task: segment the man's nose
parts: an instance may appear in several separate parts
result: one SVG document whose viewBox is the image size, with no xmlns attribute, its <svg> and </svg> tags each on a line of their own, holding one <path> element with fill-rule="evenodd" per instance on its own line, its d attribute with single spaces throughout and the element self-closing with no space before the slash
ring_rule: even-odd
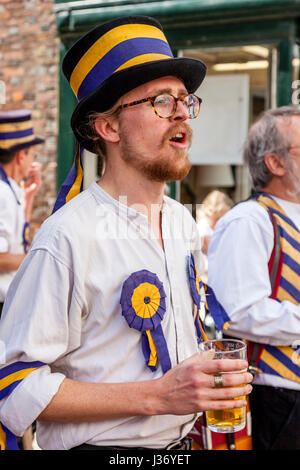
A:
<svg viewBox="0 0 300 470">
<path fill-rule="evenodd" d="M 184 104 L 183 100 L 179 99 L 177 101 L 177 105 L 176 110 L 173 116 L 172 115 L 172 120 L 180 121 L 184 121 L 188 119 L 189 119 L 189 114 L 187 106 Z"/>
</svg>

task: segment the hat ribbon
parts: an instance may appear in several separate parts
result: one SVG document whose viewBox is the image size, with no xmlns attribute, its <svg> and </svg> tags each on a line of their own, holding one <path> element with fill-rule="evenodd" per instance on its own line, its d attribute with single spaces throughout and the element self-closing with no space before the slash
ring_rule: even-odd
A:
<svg viewBox="0 0 300 470">
<path fill-rule="evenodd" d="M 65 203 L 70 201 L 74 197 L 80 193 L 83 189 L 83 167 L 82 160 L 83 152 L 83 148 L 76 140 L 76 148 L 74 160 L 72 167 L 69 173 L 60 190 L 56 201 L 54 206 L 53 213 L 63 206 Z"/>
</svg>

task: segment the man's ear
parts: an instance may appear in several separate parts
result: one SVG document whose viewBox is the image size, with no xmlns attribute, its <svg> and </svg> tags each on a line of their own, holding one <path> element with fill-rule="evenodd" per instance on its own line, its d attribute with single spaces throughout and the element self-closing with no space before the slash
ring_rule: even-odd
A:
<svg viewBox="0 0 300 470">
<path fill-rule="evenodd" d="M 95 120 L 95 121 L 94 125 L 97 132 L 104 140 L 108 142 L 115 143 L 119 142 L 120 139 L 119 134 L 119 128 L 118 124 L 116 120 L 110 117 L 100 117 Z"/>
<path fill-rule="evenodd" d="M 274 153 L 269 153 L 265 156 L 264 160 L 267 167 L 272 175 L 277 176 L 284 176 L 286 171 L 284 158 Z"/>
<path fill-rule="evenodd" d="M 25 153 L 24 149 L 20 150 L 18 150 L 15 155 L 16 162 L 19 164 L 23 161 Z"/>
</svg>

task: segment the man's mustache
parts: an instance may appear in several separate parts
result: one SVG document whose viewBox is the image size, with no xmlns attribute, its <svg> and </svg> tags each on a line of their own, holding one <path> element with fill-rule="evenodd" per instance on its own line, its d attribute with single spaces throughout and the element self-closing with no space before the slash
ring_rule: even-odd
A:
<svg viewBox="0 0 300 470">
<path fill-rule="evenodd" d="M 185 122 L 182 122 L 184 123 L 174 125 L 169 131 L 167 131 L 163 139 L 163 143 L 167 142 L 178 133 L 183 132 L 186 134 L 186 138 L 188 143 L 189 148 L 191 146 L 192 140 L 193 132 L 190 126 Z"/>
</svg>

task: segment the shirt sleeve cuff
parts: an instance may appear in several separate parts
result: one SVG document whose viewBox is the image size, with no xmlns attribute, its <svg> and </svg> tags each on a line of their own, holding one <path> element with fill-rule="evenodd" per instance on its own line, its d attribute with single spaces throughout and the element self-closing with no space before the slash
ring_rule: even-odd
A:
<svg viewBox="0 0 300 470">
<path fill-rule="evenodd" d="M 51 373 L 49 366 L 44 366 L 30 373 L 1 404 L 0 413 L 0 421 L 12 432 L 17 436 L 22 436 L 26 430 L 36 419 L 47 406 L 57 392 L 62 382 L 65 378 L 64 374 L 56 373 Z"/>
</svg>

